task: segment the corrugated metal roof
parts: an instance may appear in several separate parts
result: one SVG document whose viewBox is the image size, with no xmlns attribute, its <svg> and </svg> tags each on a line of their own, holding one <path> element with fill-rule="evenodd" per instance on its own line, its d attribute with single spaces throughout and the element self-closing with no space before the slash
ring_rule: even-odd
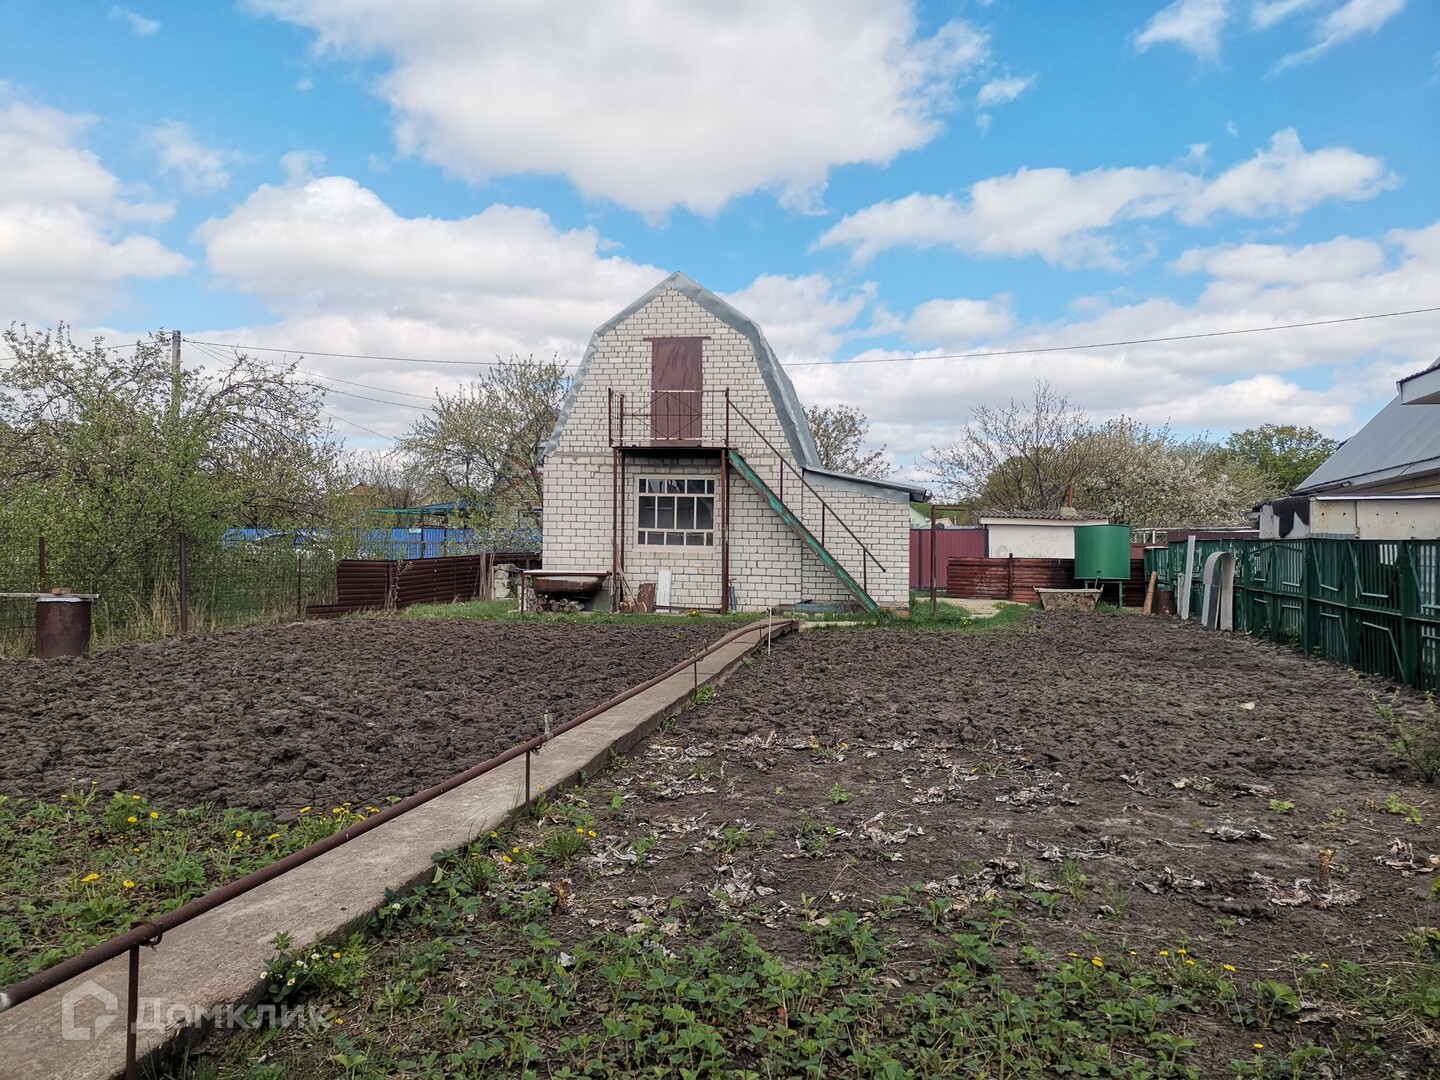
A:
<svg viewBox="0 0 1440 1080">
<path fill-rule="evenodd" d="M 1107 515 L 1092 511 L 1076 510 L 1072 513 L 1065 513 L 1060 509 L 1049 510 L 985 511 L 980 516 L 981 521 L 1013 519 L 1052 521 L 1108 521 Z"/>
<path fill-rule="evenodd" d="M 1440 469 L 1440 405 L 1403 404 L 1398 395 L 1357 433 L 1345 442 L 1295 490 L 1298 495 L 1347 484 L 1357 486 L 1379 483 L 1412 474 L 1422 474 Z"/>
</svg>

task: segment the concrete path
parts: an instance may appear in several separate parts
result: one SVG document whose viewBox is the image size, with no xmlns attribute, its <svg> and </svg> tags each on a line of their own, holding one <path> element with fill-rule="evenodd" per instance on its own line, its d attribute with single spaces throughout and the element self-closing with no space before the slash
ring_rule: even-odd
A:
<svg viewBox="0 0 1440 1080">
<path fill-rule="evenodd" d="M 163 1029 L 158 1020 L 198 1015 L 205 1010 L 258 1000 L 265 963 L 273 956 L 275 933 L 285 931 L 296 945 L 333 937 L 357 926 L 384 902 L 387 889 L 398 893 L 431 876 L 434 852 L 456 847 L 503 825 L 524 804 L 525 762 L 522 756 L 365 834 L 175 929 L 155 949 L 141 949 L 139 997 L 146 1006 L 140 1018 L 138 1051 L 141 1060 L 177 1039 L 179 1028 Z M 0 1080 L 38 1080 L 45 1077 L 104 1080 L 124 1073 L 128 961 L 121 957 L 0 1014 Z M 607 764 L 611 751 L 623 753 L 683 706 L 695 683 L 688 668 L 555 739 L 532 758 L 532 782 L 550 792 L 573 781 L 581 770 L 593 775 Z M 765 639 L 766 626 L 762 623 L 699 662 L 699 681 L 719 682 Z M 776 634 L 790 630 L 790 623 L 775 623 Z"/>
</svg>

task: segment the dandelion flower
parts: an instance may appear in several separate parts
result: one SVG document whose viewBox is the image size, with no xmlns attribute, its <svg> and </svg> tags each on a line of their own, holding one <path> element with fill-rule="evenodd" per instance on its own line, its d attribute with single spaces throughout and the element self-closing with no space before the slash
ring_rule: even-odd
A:
<svg viewBox="0 0 1440 1080">
<path fill-rule="evenodd" d="M 1185 963 L 1192 966 L 1196 963 L 1193 959 L 1185 958 Z"/>
<path fill-rule="evenodd" d="M 1168 957 L 1170 954 L 1168 950 L 1160 950 L 1159 955 L 1162 957 Z"/>
<path fill-rule="evenodd" d="M 1237 968 L 1233 965 L 1227 963 L 1222 965 L 1223 969 L 1228 972 L 1235 972 Z"/>
<path fill-rule="evenodd" d="M 135 882 L 131 880 L 127 879 L 122 882 L 123 887 L 127 889 L 131 889 L 135 888 Z"/>
<path fill-rule="evenodd" d="M 312 809 L 312 807 L 307 805 L 307 806 L 301 808 L 298 813 L 303 814 L 309 813 Z"/>
<path fill-rule="evenodd" d="M 1253 1044 L 1253 1048 L 1259 1050 L 1264 1048 L 1264 1044 L 1258 1042 Z"/>
<path fill-rule="evenodd" d="M 1072 958 L 1078 958 L 1079 954 L 1075 952 L 1070 952 L 1066 955 Z"/>
<path fill-rule="evenodd" d="M 81 879 L 83 883 L 89 883 L 98 880 L 100 876 L 98 873 L 92 872 Z"/>
<path fill-rule="evenodd" d="M 140 801 L 142 796 L 138 795 L 132 795 L 132 801 Z"/>
<path fill-rule="evenodd" d="M 583 827 L 578 826 L 575 828 L 575 832 L 583 835 L 585 831 Z"/>
<path fill-rule="evenodd" d="M 244 836 L 243 830 L 235 830 L 234 835 L 236 838 L 240 838 Z"/>
<path fill-rule="evenodd" d="M 132 815 L 127 818 L 128 823 L 138 823 L 138 817 Z"/>
<path fill-rule="evenodd" d="M 149 812 L 149 818 L 153 820 L 158 820 L 160 816 L 158 812 L 154 811 Z"/>
<path fill-rule="evenodd" d="M 1101 957 L 1096 956 L 1091 959 L 1092 965 L 1098 968 L 1104 968 L 1105 964 Z"/>
<path fill-rule="evenodd" d="M 342 954 L 338 951 L 333 951 L 331 955 L 335 959 L 339 959 Z"/>
<path fill-rule="evenodd" d="M 279 838 L 281 834 L 279 832 L 270 834 L 266 837 L 267 841 L 272 841 Z"/>
<path fill-rule="evenodd" d="M 592 838 L 596 838 L 598 834 L 593 830 L 588 831 L 588 836 Z"/>
<path fill-rule="evenodd" d="M 1179 948 L 1175 951 L 1180 955 L 1183 956 L 1187 954 L 1187 950 L 1184 948 Z"/>
</svg>

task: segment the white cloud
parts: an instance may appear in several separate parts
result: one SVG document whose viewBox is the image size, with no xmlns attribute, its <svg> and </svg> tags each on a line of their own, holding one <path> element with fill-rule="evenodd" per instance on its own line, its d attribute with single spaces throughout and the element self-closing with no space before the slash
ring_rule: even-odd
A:
<svg viewBox="0 0 1440 1080">
<path fill-rule="evenodd" d="M 1048 379 L 1099 419 L 1126 412 L 1143 420 L 1218 434 L 1271 421 L 1310 424 L 1340 438 L 1354 433 L 1370 407 L 1390 399 L 1396 378 L 1426 365 L 1436 354 L 1437 317 L 1424 315 L 1328 324 L 1305 328 L 1086 350 L 1066 348 L 1077 344 L 1212 333 L 1430 307 L 1440 289 L 1440 228 L 1440 221 L 1422 230 L 1394 231 L 1376 239 L 1343 237 L 1305 246 L 1252 244 L 1196 250 L 1182 256 L 1177 268 L 1208 277 L 1193 304 L 1161 298 L 1122 304 L 1077 305 L 1078 316 L 1052 324 L 1020 327 L 989 339 L 979 352 L 1050 349 L 1057 351 L 891 363 L 839 363 L 791 370 L 805 402 L 858 404 L 871 417 L 873 442 L 886 443 L 902 461 L 957 438 L 976 404 L 1028 398 L 1036 379 Z M 964 337 L 946 338 L 943 314 L 983 316 L 979 300 L 931 300 L 914 309 L 907 326 L 908 336 L 925 345 L 921 357 L 975 347 Z M 857 359 L 875 359 L 899 354 L 875 349 Z M 991 302 L 1004 311 L 1004 297 Z"/>
<path fill-rule="evenodd" d="M 724 6 L 623 1 L 599 6 L 547 0 L 521 5 L 475 4 L 467 0 L 418 0 L 402 5 L 331 0 L 252 0 L 252 5 L 315 31 L 320 52 L 384 58 L 390 65 L 375 87 L 394 110 L 397 146 L 470 180 L 515 173 L 564 174 L 584 193 L 655 215 L 679 206 L 711 215 L 735 197 L 758 190 L 772 190 L 792 206 L 813 205 L 832 167 L 855 163 L 883 164 L 934 139 L 945 113 L 955 106 L 955 86 L 988 55 L 986 35 L 961 22 L 948 22 L 931 37 L 921 37 L 912 0 L 804 0 L 777 6 L 768 0 L 738 0 Z"/>
<path fill-rule="evenodd" d="M 1135 38 L 1136 49 L 1143 51 L 1156 44 L 1167 43 L 1174 44 L 1202 59 L 1216 59 L 1220 50 L 1220 35 L 1230 17 L 1230 0 L 1176 0 L 1172 4 L 1157 12 Z"/>
<path fill-rule="evenodd" d="M 1328 199 L 1365 200 L 1398 184 L 1398 178 L 1386 171 L 1382 159 L 1365 156 L 1347 147 L 1332 147 L 1306 152 L 1294 128 L 1275 133 L 1268 148 L 1215 178 L 1181 209 L 1180 218 L 1190 224 L 1202 221 L 1215 212 L 1224 211 L 1249 218 L 1302 213 Z"/>
<path fill-rule="evenodd" d="M 848 295 L 837 295 L 832 282 L 825 275 L 814 274 L 797 277 L 762 274 L 742 290 L 726 294 L 724 298 L 756 322 L 779 356 L 795 359 L 818 359 L 831 357 L 845 341 L 854 335 L 853 324 L 870 302 L 875 291 L 872 284 Z"/>
<path fill-rule="evenodd" d="M 1253 29 L 1264 30 L 1307 8 L 1315 6 L 1318 0 L 1256 0 L 1250 11 L 1250 21 Z"/>
<path fill-rule="evenodd" d="M 946 349 L 956 349 L 968 347 L 978 340 L 994 338 L 1007 333 L 1014 328 L 1016 321 L 1008 294 L 986 300 L 962 298 L 929 300 L 917 306 L 906 324 L 907 336 Z"/>
<path fill-rule="evenodd" d="M 976 103 L 980 108 L 988 108 L 1014 101 L 1033 85 L 1037 77 L 1033 74 L 1025 77 L 1006 77 L 992 80 L 983 85 L 977 94 Z"/>
<path fill-rule="evenodd" d="M 0 323 L 19 318 L 39 321 L 78 320 L 97 315 L 114 296 L 114 290 L 124 279 L 164 277 L 184 271 L 189 262 L 151 237 L 133 233 L 133 224 L 158 222 L 170 216 L 171 206 L 132 199 L 118 180 L 79 140 L 91 120 L 28 101 L 0 80 L 0 198 Z"/>
<path fill-rule="evenodd" d="M 1281 69 L 1313 60 L 1336 45 L 1364 33 L 1374 33 L 1404 9 L 1406 0 L 1346 0 L 1343 4 L 1329 13 L 1317 24 L 1315 34 L 1317 40 L 1311 47 L 1283 58 L 1277 66 Z"/>
<path fill-rule="evenodd" d="M 151 133 L 150 140 L 160 160 L 162 174 L 175 176 L 187 188 L 193 191 L 210 193 L 225 189 L 231 181 L 227 166 L 239 158 L 233 152 L 206 146 L 198 140 L 187 124 L 167 119 Z"/>
<path fill-rule="evenodd" d="M 816 247 L 851 245 L 856 262 L 896 246 L 929 247 L 950 246 L 976 254 L 1016 257 L 1035 255 L 1057 265 L 1123 268 L 1146 253 L 1105 233 L 1125 221 L 1153 220 L 1173 213 L 1184 224 L 1195 225 L 1222 211 L 1249 218 L 1302 213 L 1328 198 L 1364 200 L 1397 183 L 1381 161 L 1341 146 L 1306 152 L 1294 130 L 1278 132 L 1267 148 L 1208 182 L 1194 172 L 1171 166 L 1109 168 L 1077 173 L 1058 168 L 1026 169 L 973 184 L 966 196 L 914 194 L 873 205 L 848 215 L 819 238 Z"/>
<path fill-rule="evenodd" d="M 161 28 L 161 23 L 155 20 L 147 18 L 120 6 L 112 6 L 108 16 L 113 19 L 122 19 L 127 23 L 134 34 L 143 37 L 154 36 Z"/>
</svg>

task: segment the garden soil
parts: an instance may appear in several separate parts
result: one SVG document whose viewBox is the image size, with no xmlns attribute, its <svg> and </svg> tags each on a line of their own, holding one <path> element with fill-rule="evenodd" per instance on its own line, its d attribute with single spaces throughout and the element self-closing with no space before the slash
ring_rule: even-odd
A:
<svg viewBox="0 0 1440 1080">
<path fill-rule="evenodd" d="M 683 660 L 730 628 L 720 623 L 630 626 L 409 619 L 353 619 L 249 629 L 120 648 L 85 660 L 0 660 L 0 794 L 53 798 L 78 786 L 140 794 L 160 807 L 247 807 L 290 818 L 304 806 L 373 805 L 425 789 L 540 733 L 547 708 L 558 725 Z"/>
<path fill-rule="evenodd" d="M 1130 956 L 1151 964 L 1231 964 L 1240 983 L 1270 978 L 1294 985 L 1353 960 L 1373 973 L 1415 962 L 1413 931 L 1440 922 L 1440 902 L 1430 893 L 1440 858 L 1440 799 L 1392 757 L 1373 694 L 1388 702 L 1390 687 L 1364 685 L 1343 667 L 1263 642 L 1157 616 L 1037 614 L 1008 632 L 967 634 L 882 630 L 824 630 L 783 640 L 727 680 L 712 703 L 692 710 L 597 785 L 622 792 L 622 829 L 607 821 L 605 847 L 572 876 L 577 938 L 634 916 L 610 898 L 617 887 L 643 898 L 685 897 L 754 926 L 767 945 L 803 961 L 808 945 L 800 921 L 828 910 L 872 911 L 908 886 L 942 898 L 956 917 L 998 895 L 1019 894 L 1027 936 L 1053 954 Z M 1424 1031 L 1371 1031 L 1337 1003 L 1308 1002 L 1290 1031 L 1271 1032 L 1277 1047 L 1340 1039 L 1377 1040 L 1380 1075 L 1425 1075 L 1440 1062 Z M 1229 1074 L 1224 1062 L 1249 1056 L 1254 1032 L 1197 1017 L 1189 1022 L 1207 1075 Z M 649 835 L 655 844 L 638 867 L 616 860 L 627 844 Z M 1425 701 L 1407 690 L 1395 707 L 1418 712 Z"/>
</svg>

